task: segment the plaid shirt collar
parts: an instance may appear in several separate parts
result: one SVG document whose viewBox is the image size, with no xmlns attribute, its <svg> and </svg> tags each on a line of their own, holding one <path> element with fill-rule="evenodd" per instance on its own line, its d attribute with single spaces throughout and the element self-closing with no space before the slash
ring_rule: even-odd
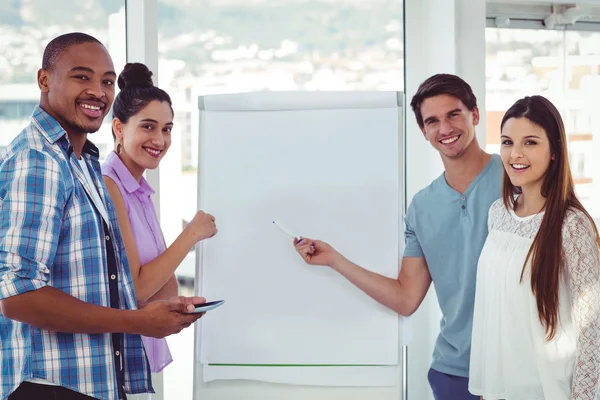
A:
<svg viewBox="0 0 600 400">
<path fill-rule="evenodd" d="M 69 140 L 66 130 L 49 114 L 38 104 L 34 109 L 31 119 L 33 123 L 37 126 L 41 134 L 49 143 L 54 144 L 58 143 L 63 150 L 67 150 L 67 154 L 68 158 L 74 150 Z M 81 153 L 88 154 L 92 159 L 99 160 L 99 150 L 91 141 L 86 140 Z"/>
</svg>

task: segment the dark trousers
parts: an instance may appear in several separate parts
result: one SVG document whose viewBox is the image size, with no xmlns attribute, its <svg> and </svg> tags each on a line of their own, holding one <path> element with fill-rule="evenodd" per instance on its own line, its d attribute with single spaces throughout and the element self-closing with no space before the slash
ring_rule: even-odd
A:
<svg viewBox="0 0 600 400">
<path fill-rule="evenodd" d="M 18 388 L 8 397 L 8 400 L 86 400 L 93 400 L 94 398 L 60 386 L 47 385 L 28 382 L 22 382 Z"/>
<path fill-rule="evenodd" d="M 479 400 L 479 396 L 472 395 L 468 390 L 468 378 L 450 375 L 431 369 L 430 368 L 428 375 L 428 380 L 433 392 L 435 400 Z"/>
</svg>

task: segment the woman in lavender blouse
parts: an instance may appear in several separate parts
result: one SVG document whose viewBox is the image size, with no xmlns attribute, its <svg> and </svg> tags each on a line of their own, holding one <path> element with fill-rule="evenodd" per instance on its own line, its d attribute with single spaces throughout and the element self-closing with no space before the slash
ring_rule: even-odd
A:
<svg viewBox="0 0 600 400">
<path fill-rule="evenodd" d="M 143 176 L 145 169 L 156 169 L 170 146 L 174 115 L 169 94 L 154 86 L 151 78 L 152 74 L 145 65 L 136 63 L 126 65 L 118 80 L 120 91 L 114 102 L 112 127 L 117 150 L 110 153 L 102 167 L 105 182 L 115 206 L 132 275 L 137 299 L 140 304 L 150 301 L 169 298 L 178 295 L 178 287 L 174 272 L 185 257 L 198 241 L 214 236 L 217 232 L 214 217 L 200 210 L 170 247 L 166 247 L 151 196 L 154 192 Z M 142 337 L 152 372 L 160 372 L 172 359 L 166 340 Z"/>
</svg>

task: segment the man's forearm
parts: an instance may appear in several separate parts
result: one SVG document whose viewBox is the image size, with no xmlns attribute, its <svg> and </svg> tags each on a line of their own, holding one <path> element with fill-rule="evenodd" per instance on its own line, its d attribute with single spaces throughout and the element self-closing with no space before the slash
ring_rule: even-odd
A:
<svg viewBox="0 0 600 400">
<path fill-rule="evenodd" d="M 138 333 L 136 311 L 114 309 L 91 304 L 79 300 L 53 287 L 46 287 L 1 300 L 0 304 L 3 315 L 8 318 L 51 331 L 70 333 L 85 333 L 89 334 L 118 332 L 125 333 Z"/>
<path fill-rule="evenodd" d="M 408 315 L 412 313 L 405 304 L 404 297 L 400 282 L 396 279 L 390 278 L 368 270 L 355 264 L 341 256 L 331 267 L 368 295 L 381 304 L 397 312 L 402 315 Z"/>
</svg>

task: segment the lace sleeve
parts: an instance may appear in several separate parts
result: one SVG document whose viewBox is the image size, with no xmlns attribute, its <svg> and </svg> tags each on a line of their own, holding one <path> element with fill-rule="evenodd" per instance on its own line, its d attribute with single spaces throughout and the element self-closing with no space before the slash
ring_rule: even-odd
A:
<svg viewBox="0 0 600 400">
<path fill-rule="evenodd" d="M 563 245 L 566 271 L 570 290 L 572 297 L 572 314 L 577 334 L 575 367 L 573 372 L 572 395 L 572 400 L 595 399 L 598 392 L 600 373 L 600 265 L 598 244 L 591 224 L 585 215 L 578 212 L 568 212 L 563 228 Z"/>
</svg>

